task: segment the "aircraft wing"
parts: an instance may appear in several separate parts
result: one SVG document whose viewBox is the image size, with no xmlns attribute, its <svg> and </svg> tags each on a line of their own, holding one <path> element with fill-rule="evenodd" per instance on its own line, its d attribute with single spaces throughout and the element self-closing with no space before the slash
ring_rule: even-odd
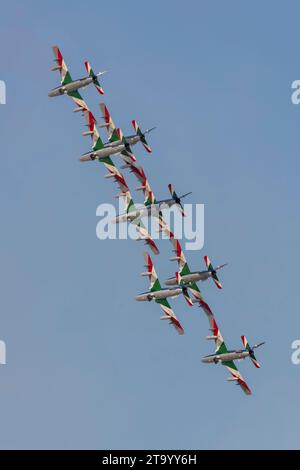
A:
<svg viewBox="0 0 300 470">
<path fill-rule="evenodd" d="M 167 299 L 155 299 L 155 302 L 160 305 L 164 313 L 161 319 L 170 321 L 168 322 L 173 325 L 179 334 L 184 334 L 184 331 L 181 325 L 171 307 Z M 145 266 L 147 271 L 141 275 L 149 276 L 150 286 L 150 291 L 153 292 L 161 290 L 161 285 L 156 272 L 151 258 L 148 253 L 144 252 Z"/>
<path fill-rule="evenodd" d="M 104 147 L 104 145 L 100 136 L 99 132 L 97 128 L 97 123 L 96 119 L 93 114 L 89 109 L 86 109 L 82 111 L 86 121 L 86 126 L 88 130 L 83 133 L 84 136 L 90 135 L 92 140 L 92 146 L 93 150 Z"/>
<path fill-rule="evenodd" d="M 159 250 L 156 244 L 151 236 L 148 232 L 145 226 L 142 221 L 139 220 L 137 223 L 135 221 L 131 222 L 136 226 L 137 233 L 138 231 L 139 236 L 138 240 L 144 240 L 145 242 L 149 247 L 154 254 L 157 255 L 159 254 Z"/>
<path fill-rule="evenodd" d="M 188 265 L 183 251 L 179 242 L 175 237 L 174 234 L 163 218 L 161 211 L 160 216 L 158 220 L 159 227 L 159 231 L 164 232 L 165 234 L 171 242 L 173 246 L 173 251 L 175 255 L 170 259 L 173 261 L 177 261 L 178 265 L 178 271 L 181 276 L 185 275 L 190 274 L 190 270 Z"/>
<path fill-rule="evenodd" d="M 140 185 L 137 189 L 138 191 L 142 191 L 144 195 L 144 203 L 147 207 L 147 205 L 155 204 L 156 202 L 156 198 L 153 192 L 144 170 L 143 167 L 139 166 L 136 162 L 130 161 L 126 161 L 124 167 L 128 169 L 129 169 L 130 172 L 134 174 L 140 184 Z"/>
<path fill-rule="evenodd" d="M 103 127 L 107 128 L 106 129 L 109 141 L 113 140 L 112 139 L 113 134 L 116 129 L 116 127 L 112 119 L 108 109 L 104 103 L 100 103 L 100 109 L 102 113 L 102 117 L 104 121 Z"/>
<path fill-rule="evenodd" d="M 116 127 L 112 119 L 108 109 L 104 103 L 100 103 L 100 108 L 102 113 L 102 117 L 104 120 L 104 124 L 102 124 L 98 127 L 105 127 L 108 135 L 109 142 L 113 143 L 119 141 L 123 142 L 126 146 L 124 150 L 121 153 L 125 162 L 133 160 L 134 162 L 136 159 L 128 143 L 125 138 L 121 129 Z"/>
<path fill-rule="evenodd" d="M 133 162 L 128 162 L 127 164 L 126 162 L 125 168 L 129 169 L 130 173 L 133 173 L 136 178 L 141 185 L 142 186 L 136 189 L 140 190 L 143 189 L 143 186 L 147 178 L 143 168 L 135 163 Z"/>
<path fill-rule="evenodd" d="M 144 252 L 144 257 L 146 272 L 142 273 L 143 276 L 148 276 L 150 285 L 149 287 L 150 291 L 157 291 L 161 289 L 161 285 L 158 278 L 154 265 L 150 256 L 147 252 Z"/>
<path fill-rule="evenodd" d="M 234 362 L 235 361 L 228 361 L 223 363 L 222 363 L 227 369 L 230 373 L 233 381 L 236 381 L 237 385 L 239 385 L 242 389 L 246 395 L 251 395 L 251 391 L 247 384 L 245 380 L 238 370 Z"/>
<path fill-rule="evenodd" d="M 110 157 L 105 157 L 100 160 L 100 162 L 104 164 L 108 171 L 108 174 L 104 176 L 106 177 L 104 178 L 113 178 L 116 183 L 117 183 L 119 187 L 121 192 L 118 196 L 120 196 L 129 191 L 129 189 L 124 177 L 122 174 L 114 164 Z"/>
<path fill-rule="evenodd" d="M 82 97 L 80 93 L 76 90 L 77 91 L 72 91 L 67 93 L 67 95 L 71 97 L 76 105 L 77 106 L 74 110 L 75 112 L 80 111 L 84 112 L 86 111 L 90 112 L 88 106 L 85 101 Z"/>
<path fill-rule="evenodd" d="M 58 46 L 53 46 L 52 49 L 54 54 L 56 65 L 53 69 L 54 70 L 58 70 L 60 74 L 61 78 L 61 84 L 64 85 L 68 84 L 72 82 L 72 79 L 67 66 L 62 55 L 60 50 Z"/>
<path fill-rule="evenodd" d="M 164 228 L 165 233 L 169 233 L 169 237 L 171 242 L 173 246 L 173 251 L 175 255 L 172 259 L 172 260 L 176 260 L 178 264 L 178 270 L 181 276 L 187 275 L 191 272 L 186 259 L 185 255 L 179 242 L 175 237 L 173 233 L 169 230 L 168 232 L 168 227 L 165 223 Z M 159 223 L 163 223 L 163 220 Z"/>
<path fill-rule="evenodd" d="M 99 133 L 96 125 L 97 123 L 96 119 L 92 112 L 88 109 L 84 111 L 83 110 L 83 114 L 86 122 L 87 131 L 82 135 L 90 135 L 93 140 L 93 135 L 95 134 L 98 136 Z"/>
<path fill-rule="evenodd" d="M 184 334 L 184 330 L 172 309 L 167 299 L 157 299 L 154 301 L 159 304 L 162 309 L 164 313 L 164 315 L 160 318 L 163 320 L 168 320 L 170 324 L 174 327 L 179 334 Z"/>
</svg>

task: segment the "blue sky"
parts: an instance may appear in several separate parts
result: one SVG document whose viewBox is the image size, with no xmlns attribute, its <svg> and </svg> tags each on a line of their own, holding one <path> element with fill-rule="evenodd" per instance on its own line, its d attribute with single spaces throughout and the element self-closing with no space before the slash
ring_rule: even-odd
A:
<svg viewBox="0 0 300 470">
<path fill-rule="evenodd" d="M 299 448 L 300 411 L 297 403 L 300 367 L 291 364 L 291 342 L 300 337 L 298 304 L 299 234 L 299 140 L 300 106 L 291 105 L 291 81 L 300 79 L 299 54 L 299 3 L 291 1 L 287 4 L 268 1 L 218 1 L 112 2 L 94 1 L 65 3 L 54 0 L 47 2 L 6 2 L 1 11 L 1 79 L 7 83 L 7 104 L 0 107 L 1 133 L 0 185 L 2 194 L 0 339 L 7 343 L 7 365 L 0 368 L 0 447 L 4 449 L 27 448 L 171 448 L 235 448 Z M 137 157 L 146 170 L 157 195 L 164 196 L 171 181 L 180 192 L 193 191 L 192 201 L 205 204 L 205 245 L 202 251 L 187 253 L 191 268 L 203 269 L 203 255 L 209 254 L 215 263 L 230 262 L 222 274 L 223 292 L 206 282 L 201 290 L 213 309 L 228 347 L 241 347 L 240 335 L 245 333 L 251 343 L 265 339 L 266 345 L 257 353 L 263 368 L 256 370 L 249 361 L 238 364 L 254 394 L 248 398 L 234 385 L 226 383 L 227 372 L 220 367 L 201 364 L 200 357 L 212 351 L 212 344 L 206 341 L 207 321 L 200 308 L 188 309 L 181 298 L 171 302 L 187 333 L 183 338 L 159 320 L 160 311 L 157 305 L 135 303 L 134 296 L 146 288 L 145 278 L 141 278 L 143 245 L 130 241 L 100 241 L 95 237 L 97 204 L 114 201 L 115 186 L 103 178 L 106 170 L 99 164 L 80 164 L 77 157 L 88 149 L 88 141 L 82 137 L 82 118 L 72 113 L 73 105 L 66 97 L 48 99 L 47 91 L 58 84 L 58 75 L 51 73 L 53 44 L 59 44 L 74 77 L 84 75 L 83 61 L 89 58 L 95 70 L 110 70 L 103 80 L 106 102 L 115 120 L 125 131 L 130 129 L 130 119 L 137 118 L 144 127 L 158 126 L 149 139 L 155 152 L 149 157 L 141 147 L 136 147 Z M 162 281 L 175 271 L 169 260 L 170 246 L 167 240 L 160 242 L 161 255 L 154 260 Z M 93 87 L 82 92 L 93 111 L 97 114 L 99 97 Z M 132 189 L 137 182 L 128 177 Z"/>
</svg>

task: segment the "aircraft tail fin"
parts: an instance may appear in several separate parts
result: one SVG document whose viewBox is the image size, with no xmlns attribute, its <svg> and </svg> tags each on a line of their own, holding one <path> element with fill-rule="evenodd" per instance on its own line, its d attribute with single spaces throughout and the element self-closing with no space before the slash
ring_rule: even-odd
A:
<svg viewBox="0 0 300 470">
<path fill-rule="evenodd" d="M 168 188 L 172 198 L 175 202 L 175 203 L 181 214 L 184 218 L 185 215 L 183 206 L 181 202 L 181 199 L 177 194 L 172 184 L 168 184 Z"/>
<path fill-rule="evenodd" d="M 243 335 L 244 336 L 241 336 L 242 341 L 245 348 L 249 353 L 249 356 L 252 362 L 256 368 L 260 368 L 261 367 L 255 356 L 254 351 L 254 349 L 259 347 L 265 343 L 263 342 L 258 344 L 251 347 L 248 342 L 247 338 Z"/>
<path fill-rule="evenodd" d="M 152 150 L 147 141 L 145 137 L 145 134 L 151 132 L 154 128 L 147 130 L 143 133 L 140 128 L 136 120 L 134 120 L 133 119 L 132 124 L 136 133 L 139 137 L 142 144 L 147 152 L 151 154 Z"/>
<path fill-rule="evenodd" d="M 98 79 L 98 76 L 106 72 L 100 72 L 100 73 L 96 75 L 93 70 L 89 62 L 87 61 L 85 61 L 85 67 L 89 76 L 93 79 L 93 83 L 98 92 L 102 95 L 104 94 L 104 91 Z"/>
<path fill-rule="evenodd" d="M 220 268 L 224 266 L 223 265 L 215 269 L 212 264 L 208 256 L 204 256 L 204 260 L 208 270 L 211 274 L 211 276 L 217 288 L 222 289 L 222 284 L 221 284 L 217 275 L 217 269 L 222 269 Z"/>
<path fill-rule="evenodd" d="M 122 128 L 118 128 L 113 132 L 118 136 L 118 140 L 119 140 L 123 143 L 125 148 L 124 149 L 121 153 L 124 157 L 128 157 L 131 161 L 136 161 L 136 158 L 132 151 L 132 150 L 123 133 L 121 129 Z"/>
</svg>

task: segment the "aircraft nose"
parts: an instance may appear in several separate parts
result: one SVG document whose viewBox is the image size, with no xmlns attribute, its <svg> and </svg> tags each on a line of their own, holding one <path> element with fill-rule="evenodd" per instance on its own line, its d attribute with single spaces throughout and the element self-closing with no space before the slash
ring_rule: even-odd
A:
<svg viewBox="0 0 300 470">
<path fill-rule="evenodd" d="M 88 155 L 82 155 L 79 160 L 82 162 L 90 161 L 93 159 Z"/>
</svg>

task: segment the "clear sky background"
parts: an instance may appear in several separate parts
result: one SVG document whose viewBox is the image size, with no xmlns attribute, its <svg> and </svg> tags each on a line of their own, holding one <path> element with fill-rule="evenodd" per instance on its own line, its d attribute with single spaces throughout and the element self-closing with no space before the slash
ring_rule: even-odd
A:
<svg viewBox="0 0 300 470">
<path fill-rule="evenodd" d="M 0 366 L 0 448 L 111 448 L 204 448 L 299 448 L 300 409 L 298 405 L 300 366 L 291 365 L 291 341 L 300 338 L 299 301 L 299 172 L 300 106 L 291 105 L 291 81 L 300 78 L 299 43 L 299 2 L 243 1 L 106 1 L 66 2 L 11 1 L 1 4 L 1 79 L 7 83 L 7 105 L 0 106 L 1 140 L 0 177 L 1 199 L 1 261 L 0 338 L 7 343 L 7 366 Z M 251 343 L 265 340 L 267 344 L 256 353 L 263 367 L 257 371 L 248 360 L 238 364 L 254 394 L 247 398 L 238 387 L 226 382 L 227 371 L 221 367 L 201 364 L 200 357 L 211 352 L 213 344 L 204 340 L 209 331 L 206 317 L 197 306 L 190 310 L 180 298 L 171 302 L 187 333 L 182 337 L 159 319 L 161 309 L 153 303 L 138 304 L 133 297 L 147 288 L 146 279 L 139 276 L 143 268 L 143 245 L 133 241 L 100 241 L 95 237 L 97 204 L 115 201 L 116 186 L 103 178 L 106 169 L 97 163 L 79 164 L 78 156 L 89 149 L 89 139 L 81 137 L 83 119 L 72 112 L 73 104 L 67 97 L 48 99 L 47 92 L 59 83 L 58 73 L 50 73 L 53 43 L 60 46 L 74 78 L 84 75 L 83 61 L 89 58 L 95 70 L 110 70 L 103 80 L 106 102 L 117 124 L 128 132 L 134 117 L 145 127 L 158 126 L 149 139 L 154 151 L 149 157 L 140 145 L 134 151 L 147 172 L 157 196 L 165 197 L 169 181 L 181 192 L 194 191 L 189 201 L 205 203 L 205 247 L 199 252 L 187 252 L 191 268 L 204 269 L 203 256 L 208 253 L 215 263 L 230 262 L 221 274 L 224 290 L 219 292 L 212 283 L 204 283 L 201 290 L 215 313 L 228 347 L 242 347 L 240 335 L 245 333 Z M 169 241 L 160 241 L 161 256 L 155 258 L 156 268 L 162 280 L 174 272 Z M 99 96 L 92 86 L 82 93 L 97 116 Z M 137 183 L 130 175 L 127 181 L 133 189 Z"/>
</svg>

